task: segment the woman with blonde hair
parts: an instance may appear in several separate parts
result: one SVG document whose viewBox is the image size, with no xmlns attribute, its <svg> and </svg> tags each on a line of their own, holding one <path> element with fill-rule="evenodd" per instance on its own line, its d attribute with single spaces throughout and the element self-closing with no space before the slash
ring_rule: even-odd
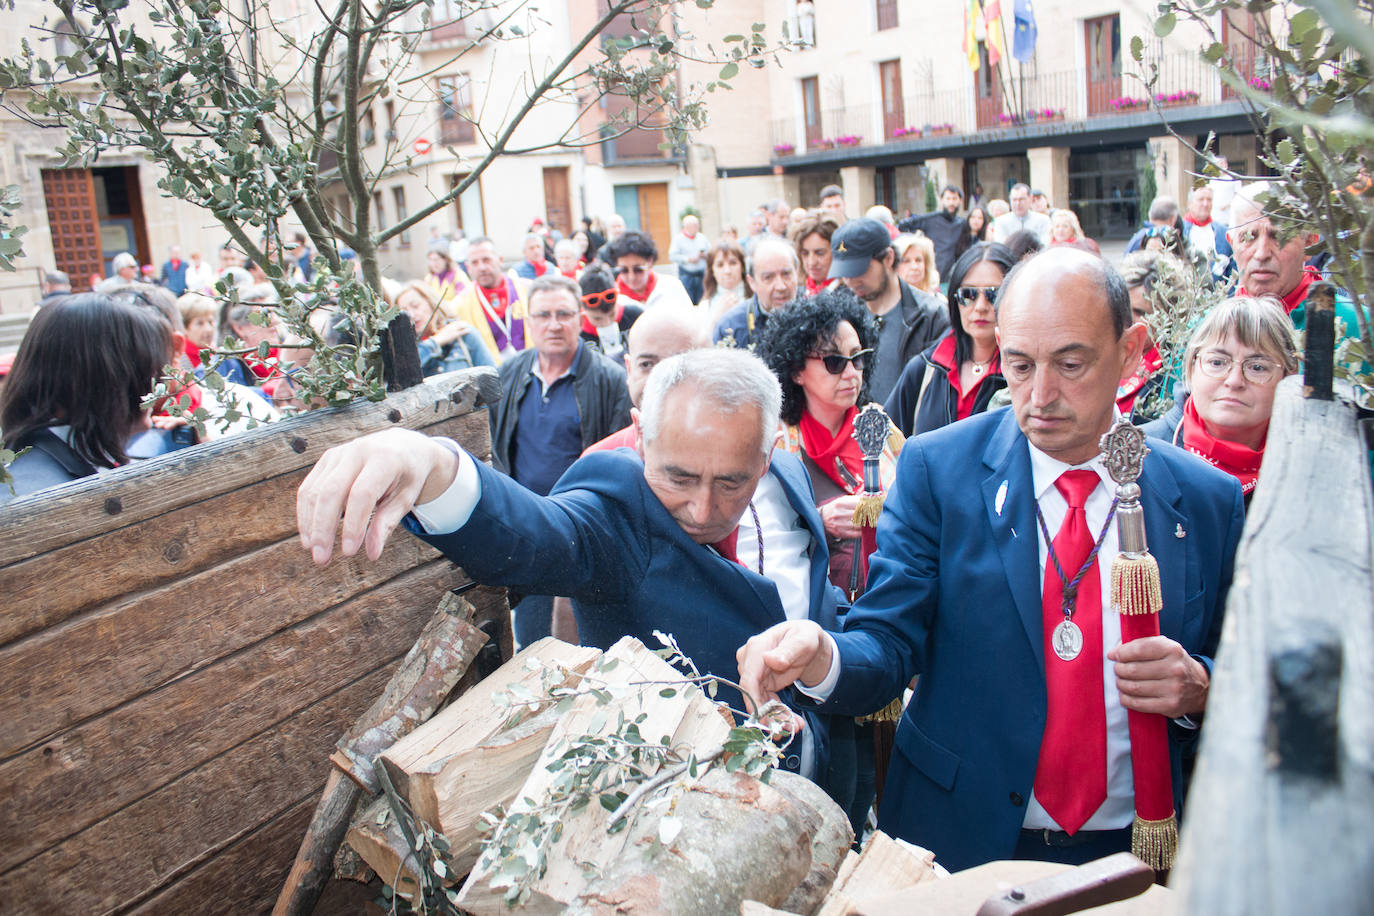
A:
<svg viewBox="0 0 1374 916">
<path fill-rule="evenodd" d="M 897 269 L 898 277 L 913 288 L 936 295 L 940 293 L 940 280 L 937 268 L 933 242 L 921 232 L 911 235 L 903 235 L 894 240 L 893 245 L 898 254 Z"/>
<path fill-rule="evenodd" d="M 446 318 L 440 306 L 440 298 L 433 286 L 427 281 L 411 281 L 401 286 L 386 280 L 384 284 L 389 299 L 409 317 L 416 332 L 423 376 L 428 377 L 463 368 L 495 364 L 488 349 L 474 329 L 465 322 Z"/>
<path fill-rule="evenodd" d="M 1254 490 L 1265 447 L 1276 387 L 1280 380 L 1297 371 L 1299 363 L 1292 322 L 1277 302 L 1268 298 L 1234 297 L 1222 301 L 1206 314 L 1193 331 L 1184 356 L 1184 380 L 1190 392 L 1185 402 L 1157 420 L 1142 427 L 1148 435 L 1167 439 L 1236 477 L 1248 502 Z"/>
<path fill-rule="evenodd" d="M 1065 245 L 1080 248 L 1100 256 L 1100 249 L 1096 242 L 1090 239 L 1084 234 L 1077 216 L 1072 210 L 1061 208 L 1053 211 L 1050 216 L 1051 224 L 1051 245 Z"/>
</svg>

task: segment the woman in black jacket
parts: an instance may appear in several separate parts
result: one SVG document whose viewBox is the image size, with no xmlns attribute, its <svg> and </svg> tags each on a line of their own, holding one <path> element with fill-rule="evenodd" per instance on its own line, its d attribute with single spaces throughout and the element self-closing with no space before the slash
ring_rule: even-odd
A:
<svg viewBox="0 0 1374 916">
<path fill-rule="evenodd" d="M 1005 387 L 995 335 L 997 294 L 1015 262 L 1010 250 L 998 243 L 979 243 L 970 247 L 956 262 L 950 274 L 947 301 L 951 332 L 908 363 L 884 406 L 893 423 L 907 436 L 926 432 L 986 410 L 995 393 Z"/>
</svg>

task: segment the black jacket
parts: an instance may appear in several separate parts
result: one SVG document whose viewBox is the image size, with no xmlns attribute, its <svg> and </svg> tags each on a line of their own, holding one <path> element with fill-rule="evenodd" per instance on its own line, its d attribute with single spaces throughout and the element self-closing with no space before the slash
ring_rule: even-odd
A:
<svg viewBox="0 0 1374 916">
<path fill-rule="evenodd" d="M 580 342 L 573 366 L 573 384 L 578 409 L 582 443 L 584 448 L 627 426 L 630 422 L 630 402 L 625 370 L 612 360 Z M 531 370 L 537 358 L 537 351 L 532 347 L 521 351 L 501 365 L 499 372 L 501 391 L 500 402 L 490 415 L 493 467 L 506 474 L 511 474 L 511 451 L 519 418 L 520 402 L 532 380 Z"/>
<path fill-rule="evenodd" d="M 947 279 L 955 261 L 972 243 L 966 220 L 942 209 L 906 218 L 898 223 L 898 230 L 904 233 L 922 232 L 931 239 L 935 252 L 937 269 L 942 280 Z"/>
<path fill-rule="evenodd" d="M 883 320 L 891 320 L 893 313 L 899 314 L 904 326 L 900 340 L 899 358 L 902 367 L 938 341 L 950 331 L 948 314 L 940 298 L 932 294 L 914 289 L 903 281 L 898 280 L 901 291 L 901 299 L 896 309 L 886 315 Z"/>
<path fill-rule="evenodd" d="M 939 343 L 928 348 L 907 364 L 897 384 L 884 405 L 885 412 L 904 435 L 911 436 L 943 427 L 956 421 L 958 396 L 949 379 L 949 373 L 956 370 L 951 357 L 947 362 L 934 355 Z M 1007 386 L 999 366 L 992 368 L 980 386 L 974 403 L 973 414 L 985 412 L 995 394 Z"/>
<path fill-rule="evenodd" d="M 717 322 L 713 329 L 713 344 L 717 346 L 728 345 L 743 349 L 753 349 L 756 335 L 761 334 L 768 320 L 770 313 L 762 309 L 757 294 L 726 312 Z"/>
</svg>

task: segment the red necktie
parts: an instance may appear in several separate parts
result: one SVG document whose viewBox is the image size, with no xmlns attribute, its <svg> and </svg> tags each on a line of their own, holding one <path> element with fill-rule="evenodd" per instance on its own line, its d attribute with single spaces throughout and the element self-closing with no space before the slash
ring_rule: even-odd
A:
<svg viewBox="0 0 1374 916">
<path fill-rule="evenodd" d="M 1052 631 L 1065 619 L 1062 605 L 1063 585 L 1052 561 L 1047 556 L 1042 603 L 1043 633 L 1048 705 L 1047 720 L 1039 754 L 1034 789 L 1037 800 L 1064 831 L 1074 835 L 1106 799 L 1106 719 L 1103 678 L 1102 595 L 1096 558 L 1079 582 L 1072 621 L 1082 630 L 1082 651 L 1070 661 L 1064 661 L 1054 652 Z M 1068 503 L 1068 511 L 1052 545 L 1067 580 L 1072 581 L 1092 551 L 1095 539 L 1087 524 L 1084 504 L 1101 480 L 1092 470 L 1066 471 L 1054 484 Z"/>
<path fill-rule="evenodd" d="M 737 552 L 737 542 L 739 530 L 737 526 L 728 536 L 717 542 L 711 545 L 720 555 L 731 562 L 740 563 Z"/>
</svg>

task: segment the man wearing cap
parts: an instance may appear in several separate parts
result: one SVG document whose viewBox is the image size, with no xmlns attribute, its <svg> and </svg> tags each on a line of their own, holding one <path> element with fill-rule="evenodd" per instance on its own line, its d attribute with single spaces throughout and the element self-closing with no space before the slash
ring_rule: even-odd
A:
<svg viewBox="0 0 1374 916">
<path fill-rule="evenodd" d="M 949 331 L 949 320 L 938 299 L 931 294 L 915 290 L 898 277 L 896 271 L 897 257 L 887 228 L 876 219 L 862 218 L 848 222 L 834 233 L 831 240 L 832 260 L 829 277 L 842 279 L 845 285 L 864 302 L 875 317 L 879 332 L 873 369 L 869 382 L 869 397 L 881 403 L 886 400 L 907 362 Z"/>
</svg>

